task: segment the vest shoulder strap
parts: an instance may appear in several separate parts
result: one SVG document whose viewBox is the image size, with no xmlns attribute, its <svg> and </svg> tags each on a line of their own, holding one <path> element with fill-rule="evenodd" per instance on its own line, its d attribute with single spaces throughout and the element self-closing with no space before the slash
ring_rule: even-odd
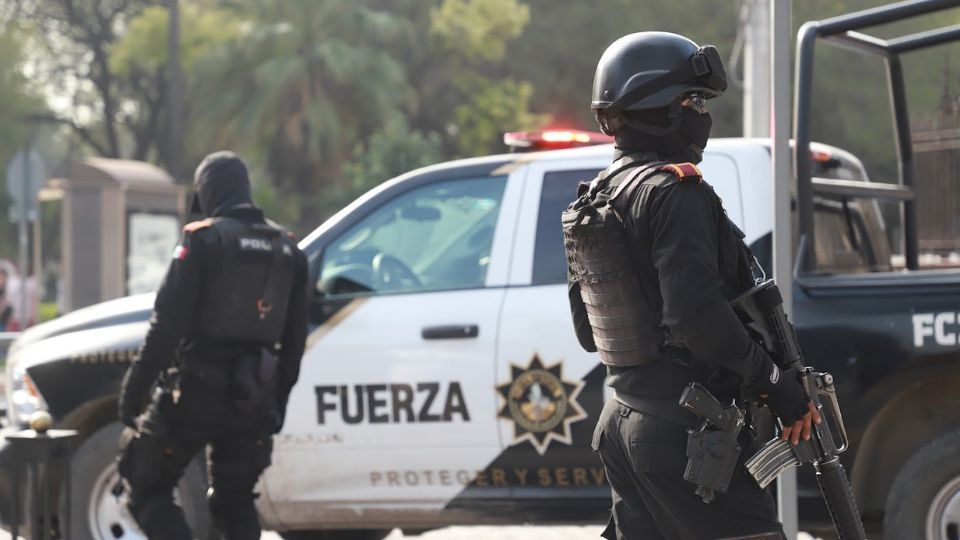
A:
<svg viewBox="0 0 960 540">
<path fill-rule="evenodd" d="M 702 174 L 699 168 L 693 163 L 665 163 L 661 162 L 643 183 L 639 185 L 638 201 L 637 205 L 639 209 L 638 219 L 645 222 L 649 206 L 649 199 L 657 188 L 664 187 L 681 182 L 693 180 L 700 184 L 703 183 Z M 631 195 L 624 200 L 628 201 L 633 198 L 631 189 Z"/>
<path fill-rule="evenodd" d="M 702 183 L 702 173 L 698 167 L 694 164 L 689 162 L 683 163 L 671 163 L 662 165 L 659 170 L 673 174 L 679 181 L 692 180 Z"/>
<path fill-rule="evenodd" d="M 184 233 L 192 233 L 207 227 L 214 225 L 214 221 L 211 219 L 203 219 L 205 220 L 196 221 L 185 224 L 182 229 Z"/>
<path fill-rule="evenodd" d="M 597 176 L 591 181 L 587 183 L 581 183 L 578 192 L 578 197 L 582 197 L 586 195 L 590 198 L 594 198 L 603 190 L 609 186 L 610 182 L 625 173 L 630 174 L 630 170 L 637 168 L 641 168 L 653 162 L 650 161 L 651 154 L 647 153 L 635 153 L 626 154 L 622 156 L 605 169 L 599 172 Z"/>
<path fill-rule="evenodd" d="M 660 163 L 656 162 L 652 162 L 638 167 L 616 185 L 616 187 L 609 199 L 609 202 L 612 206 L 624 193 L 633 192 L 634 188 L 648 184 L 650 181 L 650 177 L 660 169 Z M 629 201 L 631 197 L 626 197 L 625 200 Z"/>
</svg>

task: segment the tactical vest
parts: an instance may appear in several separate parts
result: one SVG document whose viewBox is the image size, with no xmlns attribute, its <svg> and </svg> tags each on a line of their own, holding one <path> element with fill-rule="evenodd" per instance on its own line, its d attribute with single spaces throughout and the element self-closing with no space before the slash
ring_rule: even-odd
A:
<svg viewBox="0 0 960 540">
<path fill-rule="evenodd" d="M 215 218 L 211 225 L 219 234 L 222 254 L 219 260 L 208 262 L 206 281 L 200 293 L 196 333 L 198 337 L 216 340 L 232 340 L 270 344 L 279 342 L 282 338 L 294 273 L 295 259 L 293 242 L 283 230 L 264 223 L 250 223 L 230 218 Z"/>
<path fill-rule="evenodd" d="M 653 188 L 667 180 L 667 175 L 655 182 L 647 183 L 663 163 L 649 162 L 638 166 L 614 164 L 589 184 L 581 185 L 580 196 L 562 215 L 565 248 L 572 279 L 579 283 L 581 297 L 587 312 L 595 343 L 604 364 L 621 367 L 650 364 L 661 359 L 666 336 L 661 326 L 661 317 L 650 291 L 657 285 L 643 282 L 648 280 L 637 271 L 625 233 L 623 219 L 624 208 L 617 202 L 631 199 L 635 189 L 639 189 L 644 204 Z"/>
<path fill-rule="evenodd" d="M 585 306 L 596 346 L 604 364 L 620 367 L 647 365 L 665 358 L 665 347 L 683 348 L 683 344 L 674 340 L 662 324 L 662 300 L 650 250 L 651 241 L 646 215 L 650 199 L 656 189 L 674 184 L 685 175 L 679 166 L 662 162 L 634 163 L 627 156 L 624 163 L 616 162 L 589 184 L 582 184 L 578 198 L 562 215 L 565 246 L 572 279 L 579 283 L 581 298 Z M 755 258 L 742 240 L 743 234 L 721 210 L 718 223 L 719 239 L 718 263 L 725 297 L 732 298 L 753 286 Z M 640 212 L 636 220 L 637 245 L 631 245 L 625 231 L 624 219 L 634 199 Z M 718 208 L 722 209 L 722 203 L 714 192 Z M 669 170 L 670 174 L 655 174 Z"/>
</svg>

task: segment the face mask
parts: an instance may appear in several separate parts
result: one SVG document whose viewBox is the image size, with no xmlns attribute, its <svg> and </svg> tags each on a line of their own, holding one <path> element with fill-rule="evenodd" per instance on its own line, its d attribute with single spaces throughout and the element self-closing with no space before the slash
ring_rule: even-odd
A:
<svg viewBox="0 0 960 540">
<path fill-rule="evenodd" d="M 681 114 L 681 121 L 680 126 L 676 133 L 679 137 L 677 142 L 685 145 L 681 152 L 681 156 L 686 162 L 699 163 L 702 159 L 703 150 L 707 144 L 712 126 L 712 119 L 709 113 L 699 113 L 692 109 L 684 108 Z"/>
<path fill-rule="evenodd" d="M 712 125 L 712 120 L 709 113 L 699 113 L 693 109 L 682 108 L 678 128 L 665 134 L 656 134 L 648 133 L 630 126 L 623 127 L 616 133 L 616 147 L 626 151 L 651 151 L 656 153 L 660 159 L 669 161 L 699 163 L 702 159 L 702 153 L 707 142 Z"/>
</svg>

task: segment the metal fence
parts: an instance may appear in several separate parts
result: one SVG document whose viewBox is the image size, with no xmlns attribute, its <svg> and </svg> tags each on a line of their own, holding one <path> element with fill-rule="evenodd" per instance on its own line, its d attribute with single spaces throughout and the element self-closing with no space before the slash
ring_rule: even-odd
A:
<svg viewBox="0 0 960 540">
<path fill-rule="evenodd" d="M 915 173 L 918 180 L 915 185 L 918 213 L 917 217 L 919 248 L 921 252 L 945 254 L 960 253 L 960 118 L 954 116 L 941 118 L 935 125 L 915 126 L 913 136 L 913 146 L 915 157 Z"/>
</svg>

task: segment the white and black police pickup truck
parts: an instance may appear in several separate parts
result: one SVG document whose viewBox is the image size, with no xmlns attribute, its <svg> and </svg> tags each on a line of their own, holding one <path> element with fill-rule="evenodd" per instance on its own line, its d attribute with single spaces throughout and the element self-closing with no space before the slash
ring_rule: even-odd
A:
<svg viewBox="0 0 960 540">
<path fill-rule="evenodd" d="M 578 148 L 467 159 L 420 169 L 383 183 L 329 219 L 299 244 L 310 260 L 310 333 L 299 382 L 294 388 L 283 432 L 277 435 L 273 463 L 261 480 L 258 507 L 265 525 L 295 539 L 377 537 L 393 527 L 420 530 L 452 524 L 602 522 L 609 511 L 609 494 L 601 465 L 589 447 L 594 422 L 609 394 L 598 357 L 580 349 L 570 322 L 560 216 L 582 182 L 611 162 L 611 145 L 590 145 Z M 817 271 L 798 277 L 794 293 L 796 320 L 808 361 L 835 374 L 852 446 L 843 456 L 862 510 L 873 520 L 894 513 L 907 522 L 939 520 L 956 531 L 960 500 L 960 435 L 957 412 L 960 407 L 960 272 L 900 272 L 894 270 L 884 222 L 876 204 L 828 194 L 815 197 Z M 142 538 L 117 498 L 114 459 L 119 431 L 116 400 L 121 377 L 147 330 L 153 296 L 143 294 L 82 309 L 24 332 L 11 348 L 7 363 L 9 414 L 17 427 L 37 409 L 48 409 L 59 427 L 77 429 L 83 436 L 72 462 L 73 540 Z M 709 143 L 702 166 L 705 175 L 768 269 L 773 215 L 769 140 L 719 138 Z M 824 183 L 867 182 L 866 170 L 854 156 L 836 148 L 813 144 L 814 167 Z M 182 482 L 178 498 L 200 531 L 207 526 L 202 469 L 199 459 Z M 811 474 L 801 473 L 801 521 L 809 531 L 828 519 Z M 590 142 L 584 133 L 546 133 L 539 140 Z M 9 503 L 9 477 L 0 486 Z"/>
</svg>

